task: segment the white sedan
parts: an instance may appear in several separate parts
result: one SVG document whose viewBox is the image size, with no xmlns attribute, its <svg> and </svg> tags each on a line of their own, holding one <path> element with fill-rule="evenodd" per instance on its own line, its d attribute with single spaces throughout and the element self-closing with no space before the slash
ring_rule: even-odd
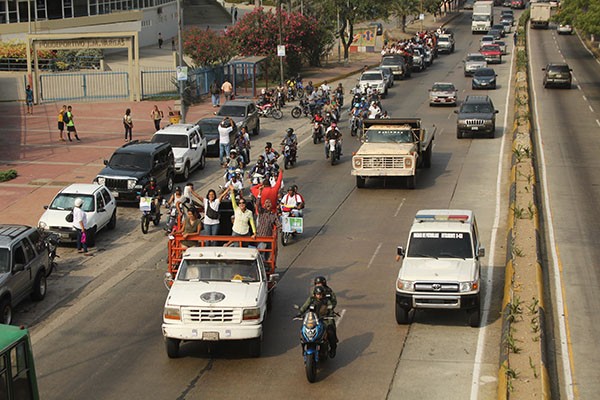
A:
<svg viewBox="0 0 600 400">
<path fill-rule="evenodd" d="M 43 206 L 46 210 L 40 219 L 38 225 L 39 228 L 56 233 L 60 236 L 60 242 L 68 242 L 75 241 L 77 236 L 76 230 L 72 226 L 67 217 L 72 211 L 75 199 L 80 197 L 83 201 L 82 209 L 86 214 L 87 220 L 86 237 L 88 246 L 94 246 L 97 232 L 106 227 L 109 229 L 114 229 L 116 225 L 117 212 L 116 209 L 116 201 L 112 194 L 105 186 L 96 184 L 72 184 L 59 192 L 54 198 L 49 206 Z"/>
<path fill-rule="evenodd" d="M 560 24 L 558 28 L 557 29 L 557 33 L 560 34 L 572 34 L 573 30 L 572 26 L 568 24 Z"/>
<path fill-rule="evenodd" d="M 457 103 L 457 92 L 456 88 L 452 83 L 440 82 L 436 82 L 433 86 L 429 91 L 430 102 L 430 106 L 437 105 L 445 104 L 449 104 L 455 106 Z"/>
</svg>

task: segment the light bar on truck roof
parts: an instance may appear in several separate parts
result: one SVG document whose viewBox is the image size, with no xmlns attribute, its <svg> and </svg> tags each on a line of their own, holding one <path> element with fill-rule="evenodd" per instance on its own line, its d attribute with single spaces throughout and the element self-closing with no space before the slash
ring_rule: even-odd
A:
<svg viewBox="0 0 600 400">
<path fill-rule="evenodd" d="M 419 222 L 426 222 L 445 221 L 449 221 L 464 222 L 468 220 L 468 215 L 446 215 L 424 214 L 419 214 L 415 216 L 415 220 Z"/>
</svg>

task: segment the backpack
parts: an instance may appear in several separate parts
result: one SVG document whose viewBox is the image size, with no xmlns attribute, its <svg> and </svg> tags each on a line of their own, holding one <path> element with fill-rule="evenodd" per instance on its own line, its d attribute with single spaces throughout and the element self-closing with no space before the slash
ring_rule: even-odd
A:
<svg viewBox="0 0 600 400">
<path fill-rule="evenodd" d="M 67 124 L 70 122 L 70 118 L 69 117 L 68 112 L 64 112 L 63 115 L 63 121 L 66 125 Z"/>
</svg>

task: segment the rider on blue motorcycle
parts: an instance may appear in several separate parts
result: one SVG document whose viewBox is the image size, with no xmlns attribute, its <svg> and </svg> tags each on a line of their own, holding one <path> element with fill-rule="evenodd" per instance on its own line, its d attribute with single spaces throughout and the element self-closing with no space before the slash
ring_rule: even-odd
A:
<svg viewBox="0 0 600 400">
<path fill-rule="evenodd" d="M 313 294 L 317 287 L 323 287 L 325 291 L 325 297 L 330 300 L 332 304 L 334 309 L 337 305 L 337 299 L 335 294 L 333 291 L 327 284 L 326 278 L 323 276 L 317 276 L 314 280 L 314 285 Z"/>
<path fill-rule="evenodd" d="M 289 146 L 290 148 L 290 153 L 291 159 L 295 161 L 297 149 L 298 142 L 297 141 L 297 137 L 294 133 L 294 131 L 291 127 L 286 130 L 286 135 L 283 139 L 281 143 L 282 147 L 282 153 L 286 152 L 285 151 L 285 146 Z"/>
<path fill-rule="evenodd" d="M 316 286 L 313 293 L 300 308 L 297 317 L 301 317 L 312 305 L 319 319 L 324 323 L 327 329 L 327 339 L 329 343 L 330 350 L 329 351 L 329 358 L 335 358 L 338 340 L 337 340 L 335 321 L 333 318 L 335 314 L 333 310 L 334 307 L 330 299 L 326 298 L 325 289 L 321 286 Z"/>
</svg>

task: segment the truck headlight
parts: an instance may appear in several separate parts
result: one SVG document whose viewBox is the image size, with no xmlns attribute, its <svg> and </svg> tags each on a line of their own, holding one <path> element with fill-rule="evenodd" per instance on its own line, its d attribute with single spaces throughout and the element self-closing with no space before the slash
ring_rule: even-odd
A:
<svg viewBox="0 0 600 400">
<path fill-rule="evenodd" d="M 397 282 L 397 287 L 399 290 L 406 291 L 410 291 L 410 292 L 414 291 L 414 282 L 412 281 L 398 279 Z"/>
<path fill-rule="evenodd" d="M 164 319 L 169 320 L 175 320 L 179 321 L 181 320 L 180 313 L 180 308 L 178 307 L 165 307 L 164 310 Z"/>
<path fill-rule="evenodd" d="M 214 139 L 210 139 L 212 140 L 208 141 L 207 145 L 210 146 L 215 145 L 217 143 L 217 139 L 216 138 Z"/>
<path fill-rule="evenodd" d="M 183 157 L 177 157 L 173 160 L 177 163 L 182 163 L 183 161 Z"/>
<path fill-rule="evenodd" d="M 460 282 L 460 292 L 465 292 L 476 291 L 479 287 L 479 281 L 477 280 L 478 281 L 468 282 Z"/>
<path fill-rule="evenodd" d="M 49 227 L 48 226 L 45 222 L 41 221 L 39 221 L 38 226 L 40 229 L 45 230 Z"/>
<path fill-rule="evenodd" d="M 133 179 L 129 179 L 127 182 L 127 189 L 129 190 L 133 190 L 136 186 L 137 180 Z"/>
<path fill-rule="evenodd" d="M 99 185 L 105 185 L 106 179 L 103 177 L 97 177 L 96 180 Z"/>
<path fill-rule="evenodd" d="M 353 163 L 355 168 L 362 168 L 362 158 L 358 157 L 355 157 Z"/>
<path fill-rule="evenodd" d="M 256 320 L 260 318 L 260 308 L 248 308 L 243 310 L 243 320 Z"/>
<path fill-rule="evenodd" d="M 461 126 L 466 126 L 466 120 L 458 120 L 458 125 Z"/>
<path fill-rule="evenodd" d="M 412 166 L 412 158 L 408 157 L 404 159 L 405 167 L 407 168 L 411 168 Z"/>
</svg>

